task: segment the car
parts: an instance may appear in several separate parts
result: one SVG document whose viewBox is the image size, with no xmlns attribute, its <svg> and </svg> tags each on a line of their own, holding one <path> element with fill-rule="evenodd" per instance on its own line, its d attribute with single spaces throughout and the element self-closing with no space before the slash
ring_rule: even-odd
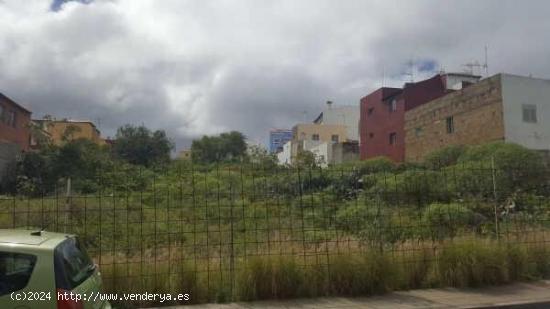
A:
<svg viewBox="0 0 550 309">
<path fill-rule="evenodd" d="M 97 295 L 102 292 L 102 284 L 101 275 L 98 268 L 90 258 L 78 238 L 73 235 L 52 232 L 8 229 L 0 229 L 0 309 L 40 309 L 44 308 L 71 309 L 110 309 L 111 305 L 105 300 L 101 300 Z"/>
</svg>

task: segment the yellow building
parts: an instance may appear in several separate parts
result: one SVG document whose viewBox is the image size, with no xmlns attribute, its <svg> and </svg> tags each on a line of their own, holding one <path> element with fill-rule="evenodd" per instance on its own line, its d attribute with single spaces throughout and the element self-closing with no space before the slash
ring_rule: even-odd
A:
<svg viewBox="0 0 550 309">
<path fill-rule="evenodd" d="M 293 141 L 308 141 L 329 142 L 343 142 L 348 139 L 347 132 L 347 127 L 343 125 L 315 124 L 316 123 L 302 123 L 294 126 L 292 130 L 293 132 Z"/>
<path fill-rule="evenodd" d="M 95 125 L 90 121 L 69 120 L 65 119 L 61 120 L 53 119 L 54 120 L 46 119 L 34 120 L 32 121 L 47 134 L 52 144 L 56 145 L 60 145 L 68 141 L 79 139 L 87 139 L 99 145 L 106 145 L 105 140 L 100 136 L 100 132 Z"/>
</svg>

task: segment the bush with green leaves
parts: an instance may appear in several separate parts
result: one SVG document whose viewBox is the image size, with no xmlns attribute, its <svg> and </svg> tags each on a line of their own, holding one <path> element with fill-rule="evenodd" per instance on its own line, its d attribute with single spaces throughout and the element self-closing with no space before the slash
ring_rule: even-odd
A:
<svg viewBox="0 0 550 309">
<path fill-rule="evenodd" d="M 466 147 L 461 145 L 453 145 L 451 146 L 445 147 L 428 154 L 424 161 L 427 167 L 432 168 L 439 168 L 453 165 L 457 163 L 459 159 L 466 151 Z"/>
<path fill-rule="evenodd" d="M 433 240 L 441 240 L 455 237 L 462 231 L 470 231 L 475 230 L 486 221 L 485 217 L 472 211 L 463 204 L 455 203 L 444 204 L 438 203 L 430 204 L 423 212 L 422 217 L 422 224 L 424 228 L 425 237 L 426 236 Z"/>
<path fill-rule="evenodd" d="M 368 190 L 368 194 L 379 196 L 388 203 L 396 206 L 404 204 L 408 205 L 415 204 L 420 207 L 430 203 L 438 201 L 447 202 L 454 196 L 453 187 L 449 186 L 447 175 L 438 171 L 424 170 L 410 170 L 397 174 L 378 174 L 374 177 L 366 176 L 365 183 L 370 182 L 375 184 Z"/>
</svg>

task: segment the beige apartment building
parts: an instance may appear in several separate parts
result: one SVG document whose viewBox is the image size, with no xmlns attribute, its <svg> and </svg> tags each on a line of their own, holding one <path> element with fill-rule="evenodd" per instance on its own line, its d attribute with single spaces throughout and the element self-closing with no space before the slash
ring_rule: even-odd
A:
<svg viewBox="0 0 550 309">
<path fill-rule="evenodd" d="M 293 132 L 293 141 L 302 141 L 306 140 L 316 142 L 342 142 L 348 139 L 346 126 L 342 125 L 321 124 L 309 123 L 302 123 L 294 126 L 292 130 Z"/>
<path fill-rule="evenodd" d="M 60 145 L 68 140 L 87 139 L 99 145 L 106 145 L 105 140 L 100 136 L 100 132 L 95 125 L 95 124 L 90 121 L 69 120 L 65 119 L 61 120 L 56 120 L 42 119 L 40 120 L 32 120 L 48 135 L 53 145 Z M 31 146 L 37 146 L 33 145 L 33 141 L 31 138 Z"/>
</svg>

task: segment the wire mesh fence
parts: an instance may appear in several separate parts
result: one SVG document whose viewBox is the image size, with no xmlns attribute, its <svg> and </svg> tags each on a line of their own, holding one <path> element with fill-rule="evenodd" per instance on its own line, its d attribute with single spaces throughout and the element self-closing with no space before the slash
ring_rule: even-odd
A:
<svg viewBox="0 0 550 309">
<path fill-rule="evenodd" d="M 363 295 L 394 289 L 444 285 L 463 286 L 500 283 L 549 275 L 548 249 L 550 204 L 549 171 L 518 168 L 496 169 L 492 166 L 469 166 L 435 169 L 402 168 L 396 169 L 356 166 L 321 168 L 266 168 L 243 165 L 196 166 L 186 164 L 159 172 L 119 170 L 100 171 L 91 179 L 58 178 L 48 185 L 42 182 L 17 185 L 18 192 L 0 197 L 0 228 L 42 229 L 76 234 L 84 241 L 89 253 L 100 266 L 106 291 L 121 293 L 190 293 L 192 302 L 204 302 L 326 295 Z M 129 306 L 160 304 L 134 301 L 123 304 Z"/>
</svg>

